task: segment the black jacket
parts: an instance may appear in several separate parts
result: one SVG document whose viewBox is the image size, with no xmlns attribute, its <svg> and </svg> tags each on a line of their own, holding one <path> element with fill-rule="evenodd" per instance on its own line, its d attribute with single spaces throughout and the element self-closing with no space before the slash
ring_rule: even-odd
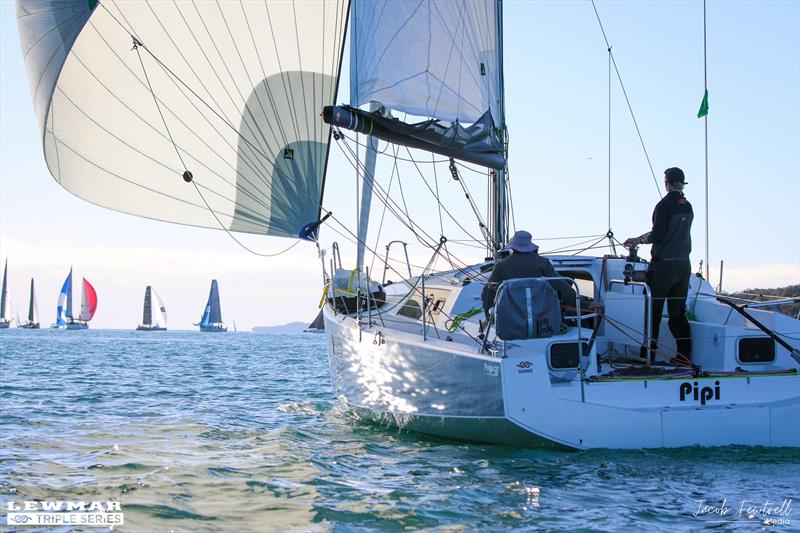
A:
<svg viewBox="0 0 800 533">
<path fill-rule="evenodd" d="M 536 252 L 528 253 L 521 253 L 515 252 L 509 256 L 496 263 L 489 279 L 482 291 L 482 299 L 484 310 L 491 308 L 494 304 L 498 287 L 504 280 L 537 277 L 554 277 L 559 275 L 548 259 L 540 256 Z"/>
<path fill-rule="evenodd" d="M 691 227 L 693 219 L 693 210 L 691 205 L 681 192 L 671 191 L 655 206 L 652 219 L 653 225 L 648 241 L 653 244 L 651 252 L 652 261 L 683 259 L 688 261 L 691 250 Z"/>
</svg>

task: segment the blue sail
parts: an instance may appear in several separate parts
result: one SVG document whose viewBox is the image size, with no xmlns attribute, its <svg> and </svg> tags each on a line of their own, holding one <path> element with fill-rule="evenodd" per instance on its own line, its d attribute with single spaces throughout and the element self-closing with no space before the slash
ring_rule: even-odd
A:
<svg viewBox="0 0 800 533">
<path fill-rule="evenodd" d="M 56 325 L 65 325 L 66 323 L 65 317 L 68 313 L 65 309 L 65 304 L 69 305 L 71 302 L 71 287 L 72 269 L 71 269 L 61 289 L 58 300 L 57 309 L 57 314 Z"/>
<path fill-rule="evenodd" d="M 211 307 L 210 303 L 208 303 L 205 308 L 203 315 L 199 324 L 198 325 L 202 327 L 208 327 L 210 324 L 210 317 Z"/>
</svg>

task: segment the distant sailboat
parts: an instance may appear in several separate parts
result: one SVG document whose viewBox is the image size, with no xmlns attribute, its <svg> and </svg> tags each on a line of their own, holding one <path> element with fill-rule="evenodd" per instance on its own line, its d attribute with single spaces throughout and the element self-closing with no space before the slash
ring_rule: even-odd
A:
<svg viewBox="0 0 800 533">
<path fill-rule="evenodd" d="M 307 328 L 302 331 L 305 333 L 324 333 L 325 328 L 324 325 L 324 318 L 322 310 L 320 310 L 317 316 Z"/>
<path fill-rule="evenodd" d="M 212 280 L 210 292 L 206 306 L 200 322 L 195 325 L 200 327 L 200 331 L 205 332 L 227 332 L 227 327 L 222 323 L 218 284 L 216 280 Z"/>
<path fill-rule="evenodd" d="M 137 327 L 137 331 L 166 331 L 167 320 L 166 309 L 158 294 L 148 285 L 145 291 L 143 313 L 143 322 Z"/>
<path fill-rule="evenodd" d="M 28 329 L 39 329 L 40 325 L 38 315 L 38 307 L 35 296 L 34 285 L 34 279 L 31 277 L 30 289 L 30 293 L 28 313 L 26 322 L 22 323 L 18 321 L 18 327 Z"/>
<path fill-rule="evenodd" d="M 88 329 L 88 323 L 93 317 L 96 311 L 97 303 L 97 297 L 96 292 L 92 285 L 84 278 L 82 286 L 82 302 L 80 314 L 78 318 L 74 318 L 72 312 L 72 267 L 63 285 L 59 296 L 57 308 L 57 320 L 50 328 L 73 330 Z"/>
<path fill-rule="evenodd" d="M 8 316 L 8 308 L 7 285 L 7 260 L 6 258 L 2 283 L 2 288 L 0 292 L 0 329 L 8 329 L 10 324 L 10 319 Z"/>
</svg>

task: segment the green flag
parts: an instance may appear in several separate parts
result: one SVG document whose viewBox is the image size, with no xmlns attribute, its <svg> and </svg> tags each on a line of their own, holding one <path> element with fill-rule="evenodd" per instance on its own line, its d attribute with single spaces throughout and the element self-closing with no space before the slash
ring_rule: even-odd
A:
<svg viewBox="0 0 800 533">
<path fill-rule="evenodd" d="M 708 90 L 706 89 L 699 109 L 697 115 L 698 119 L 708 115 L 709 106 L 708 103 Z"/>
</svg>

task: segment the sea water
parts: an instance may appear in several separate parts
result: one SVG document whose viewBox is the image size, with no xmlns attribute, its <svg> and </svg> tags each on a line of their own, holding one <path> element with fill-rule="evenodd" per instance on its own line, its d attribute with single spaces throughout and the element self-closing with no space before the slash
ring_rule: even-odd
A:
<svg viewBox="0 0 800 533">
<path fill-rule="evenodd" d="M 800 457 L 797 450 L 736 447 L 679 450 L 563 452 L 449 441 L 388 429 L 358 420 L 333 394 L 323 334 L 271 335 L 243 333 L 0 330 L 0 530 L 71 531 L 73 526 L 31 528 L 4 524 L 9 501 L 120 501 L 125 523 L 114 531 L 536 531 L 540 530 L 637 531 L 795 529 L 800 526 Z"/>
</svg>

